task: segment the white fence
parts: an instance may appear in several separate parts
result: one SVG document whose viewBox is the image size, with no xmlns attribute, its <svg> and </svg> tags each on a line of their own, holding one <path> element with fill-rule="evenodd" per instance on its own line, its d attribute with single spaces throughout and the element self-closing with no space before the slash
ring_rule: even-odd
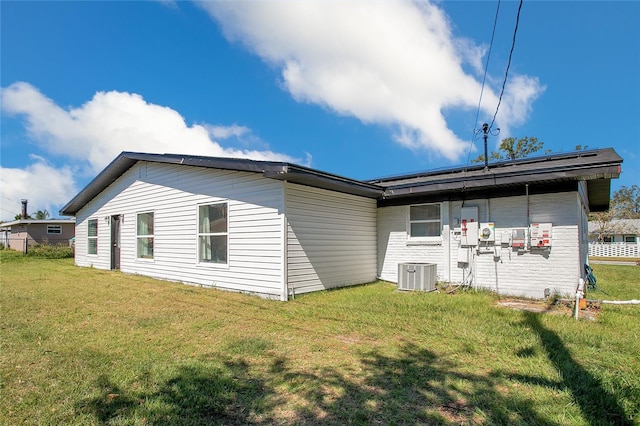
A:
<svg viewBox="0 0 640 426">
<path fill-rule="evenodd" d="M 589 243 L 589 256 L 604 257 L 625 257 L 636 258 L 640 257 L 640 247 L 638 243 L 628 243 L 619 242 L 615 243 Z"/>
</svg>

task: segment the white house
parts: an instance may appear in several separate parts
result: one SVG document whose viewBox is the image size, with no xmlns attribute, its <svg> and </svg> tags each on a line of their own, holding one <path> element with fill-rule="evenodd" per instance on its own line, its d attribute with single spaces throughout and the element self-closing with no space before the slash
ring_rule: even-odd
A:
<svg viewBox="0 0 640 426">
<path fill-rule="evenodd" d="M 434 263 L 438 281 L 484 287 L 506 294 L 541 297 L 547 292 L 572 293 L 584 272 L 588 245 L 587 213 L 608 208 L 611 179 L 619 176 L 622 159 L 610 148 L 496 163 L 488 169 L 478 165 L 368 181 L 359 181 L 283 162 L 123 152 L 61 210 L 61 214 L 76 216 L 76 264 L 237 291 L 285 300 L 300 293 L 369 282 L 379 278 L 397 283 L 399 263 Z"/>
</svg>

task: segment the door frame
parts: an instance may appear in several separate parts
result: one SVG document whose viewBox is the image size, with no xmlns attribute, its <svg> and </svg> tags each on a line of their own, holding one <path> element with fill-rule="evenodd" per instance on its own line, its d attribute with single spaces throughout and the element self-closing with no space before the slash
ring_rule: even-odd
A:
<svg viewBox="0 0 640 426">
<path fill-rule="evenodd" d="M 121 233 L 122 215 L 112 215 L 110 218 L 110 236 L 111 234 L 110 245 L 111 262 L 110 269 L 113 270 L 120 270 L 121 254 Z"/>
</svg>

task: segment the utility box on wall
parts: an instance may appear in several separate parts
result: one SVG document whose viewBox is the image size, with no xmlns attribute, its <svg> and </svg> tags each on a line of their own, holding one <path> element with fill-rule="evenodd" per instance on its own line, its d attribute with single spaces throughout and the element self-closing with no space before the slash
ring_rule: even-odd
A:
<svg viewBox="0 0 640 426">
<path fill-rule="evenodd" d="M 528 233 L 526 228 L 513 228 L 512 230 L 511 243 L 511 247 L 521 250 L 527 250 L 527 239 Z"/>
<path fill-rule="evenodd" d="M 437 264 L 419 263 L 402 263 L 398 265 L 398 289 L 401 290 L 424 291 L 432 291 L 436 289 L 437 271 Z"/>
<path fill-rule="evenodd" d="M 552 233 L 552 223 L 534 223 L 530 225 L 531 235 L 531 247 L 534 248 L 534 247 L 543 248 L 551 247 Z"/>
<path fill-rule="evenodd" d="M 465 207 L 461 208 L 461 217 L 460 221 L 461 229 L 461 246 L 478 246 L 478 207 L 473 206 L 471 207 Z"/>
<path fill-rule="evenodd" d="M 479 227 L 478 233 L 478 237 L 479 241 L 484 242 L 491 242 L 495 241 L 495 225 L 492 221 L 487 223 L 481 223 Z"/>
</svg>

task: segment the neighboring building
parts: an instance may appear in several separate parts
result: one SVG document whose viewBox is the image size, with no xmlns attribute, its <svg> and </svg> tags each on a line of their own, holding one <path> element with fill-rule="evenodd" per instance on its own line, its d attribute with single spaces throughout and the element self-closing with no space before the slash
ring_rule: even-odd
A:
<svg viewBox="0 0 640 426">
<path fill-rule="evenodd" d="M 640 258 L 640 219 L 617 219 L 602 223 L 594 222 L 589 222 L 589 255 L 599 257 L 621 257 Z"/>
<path fill-rule="evenodd" d="M 399 263 L 435 263 L 439 281 L 483 287 L 505 294 L 542 298 L 546 291 L 563 294 L 574 292 L 587 260 L 587 213 L 608 209 L 611 178 L 618 178 L 622 160 L 611 148 L 493 163 L 487 171 L 480 165 L 368 181 L 358 181 L 287 163 L 162 154 L 122 153 L 61 210 L 60 214 L 76 216 L 76 264 L 152 276 L 158 278 L 251 293 L 283 300 L 300 293 L 369 282 L 379 278 L 397 283 Z"/>
<path fill-rule="evenodd" d="M 70 239 L 74 237 L 75 233 L 75 220 L 49 219 L 45 220 L 27 219 L 21 219 L 0 224 L 0 244 L 10 249 L 25 252 L 31 247 L 39 244 L 66 245 L 70 245 Z"/>
</svg>

